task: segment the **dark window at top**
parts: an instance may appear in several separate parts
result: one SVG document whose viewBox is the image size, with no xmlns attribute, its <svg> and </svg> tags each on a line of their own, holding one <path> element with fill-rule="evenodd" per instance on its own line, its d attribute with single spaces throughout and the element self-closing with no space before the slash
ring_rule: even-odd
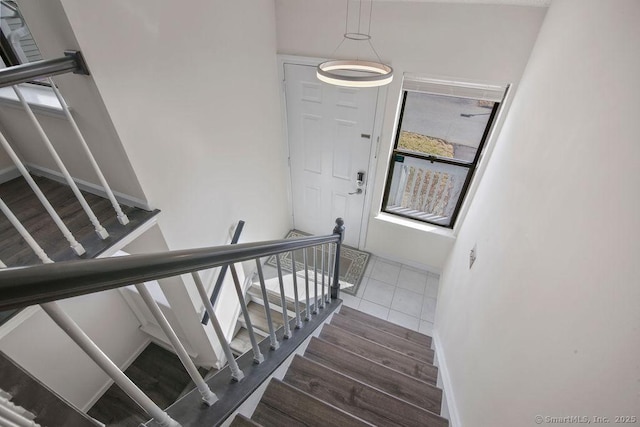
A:
<svg viewBox="0 0 640 427">
<path fill-rule="evenodd" d="M 500 102 L 479 97 L 445 95 L 416 91 L 404 90 L 397 134 L 387 180 L 382 209 L 385 212 L 450 228 L 454 225 L 498 109 Z"/>
<path fill-rule="evenodd" d="M 37 46 L 15 2 L 14 1 L 2 0 L 0 3 L 0 56 L 2 60 L 1 67 L 13 66 L 25 63 L 37 61 L 43 59 Z"/>
</svg>

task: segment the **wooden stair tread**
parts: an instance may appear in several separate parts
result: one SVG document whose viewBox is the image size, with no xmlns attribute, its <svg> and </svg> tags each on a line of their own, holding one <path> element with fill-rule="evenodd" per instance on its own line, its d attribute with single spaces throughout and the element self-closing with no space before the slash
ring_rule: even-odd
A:
<svg viewBox="0 0 640 427">
<path fill-rule="evenodd" d="M 438 368 L 429 363 L 424 362 L 384 346 L 379 345 L 372 341 L 362 338 L 347 331 L 329 324 L 325 324 L 319 336 L 320 338 L 337 346 L 345 349 L 387 367 L 419 379 L 434 385 L 437 383 Z"/>
<path fill-rule="evenodd" d="M 305 427 L 305 424 L 293 418 L 277 409 L 260 402 L 257 406 L 252 416 L 252 420 L 259 423 L 261 425 L 268 427 L 274 426 L 301 427 Z"/>
<path fill-rule="evenodd" d="M 281 300 L 280 293 L 278 292 L 267 289 L 267 293 L 268 299 L 270 304 L 276 306 L 281 307 Z M 261 300 L 263 299 L 260 286 L 259 284 L 252 284 L 248 290 L 248 294 L 256 298 Z M 295 304 L 293 299 L 286 297 L 287 308 L 290 312 L 295 313 Z M 304 301 L 299 301 L 299 309 L 304 311 L 305 305 Z"/>
<path fill-rule="evenodd" d="M 260 427 L 261 425 L 250 419 L 241 414 L 237 414 L 234 419 L 230 425 L 230 427 Z"/>
<path fill-rule="evenodd" d="M 411 403 L 436 414 L 440 414 L 442 396 L 442 392 L 439 388 L 410 376 L 391 369 L 327 342 L 314 336 L 310 342 L 305 352 L 304 356 L 343 374 Z"/>
<path fill-rule="evenodd" d="M 432 338 L 428 336 L 407 328 L 384 320 L 360 311 L 343 305 L 341 308 L 339 313 L 344 316 L 354 319 L 386 332 L 428 347 L 431 347 L 432 343 Z"/>
<path fill-rule="evenodd" d="M 350 426 L 364 426 L 371 425 L 329 404 L 322 401 L 303 391 L 283 382 L 273 378 L 270 382 L 262 398 L 261 403 L 276 410 L 301 423 L 308 426 L 333 426 L 337 427 Z M 255 420 L 259 420 L 258 416 Z"/>
<path fill-rule="evenodd" d="M 248 329 L 241 327 L 233 338 L 230 343 L 231 348 L 233 353 L 237 356 L 241 355 L 248 351 L 252 349 L 251 343 L 250 341 Z M 255 337 L 259 340 L 261 338 Z"/>
<path fill-rule="evenodd" d="M 268 334 L 269 330 L 266 314 L 264 306 L 252 301 L 247 304 L 247 306 L 253 327 Z M 273 326 L 276 330 L 284 325 L 282 312 L 279 312 L 270 307 L 270 312 Z M 241 324 L 244 319 L 240 315 Z"/>
<path fill-rule="evenodd" d="M 387 347 L 422 361 L 433 364 L 434 358 L 434 351 L 430 348 L 375 328 L 359 321 L 344 316 L 337 313 L 333 315 L 330 323 L 335 326 L 359 336 L 375 342 L 380 345 Z"/>
<path fill-rule="evenodd" d="M 445 427 L 449 425 L 447 420 L 435 414 L 347 376 L 301 356 L 296 355 L 284 378 L 285 382 L 351 414 L 375 425 L 383 425 L 416 427 L 420 426 L 433 427 Z"/>
</svg>

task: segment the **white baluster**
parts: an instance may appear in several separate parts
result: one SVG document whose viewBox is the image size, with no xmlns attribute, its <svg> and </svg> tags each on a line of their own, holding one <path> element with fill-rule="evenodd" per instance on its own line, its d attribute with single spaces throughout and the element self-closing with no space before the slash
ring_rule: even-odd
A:
<svg viewBox="0 0 640 427">
<path fill-rule="evenodd" d="M 77 255 L 81 255 L 85 253 L 85 249 L 83 247 L 73 236 L 44 194 L 40 189 L 31 176 L 24 165 L 6 139 L 4 135 L 0 131 L 0 143 L 14 163 L 35 194 L 64 236 L 70 244 L 71 247 Z"/>
<path fill-rule="evenodd" d="M 106 239 L 109 235 L 107 231 L 101 224 L 77 186 L 52 144 L 36 117 L 17 86 L 11 86 L 18 97 L 23 107 L 39 134 L 44 143 L 64 177 L 66 181 L 81 205 L 93 225 L 96 232 L 101 239 Z"/>
<path fill-rule="evenodd" d="M 44 263 L 51 263 L 53 262 L 21 223 L 18 219 L 8 207 L 0 197 L 0 209 L 10 222 L 31 248 L 34 252 L 40 259 Z"/>
<path fill-rule="evenodd" d="M 281 265 L 280 258 L 280 254 L 275 254 L 276 260 L 280 292 L 284 326 L 284 338 L 287 339 L 291 337 L 291 333 L 288 314 L 286 297 L 283 278 Z"/>
<path fill-rule="evenodd" d="M 93 155 L 77 124 L 70 111 L 66 102 L 50 77 L 48 80 L 61 105 L 66 116 L 78 138 L 89 160 L 115 211 L 119 222 L 123 225 L 128 224 L 129 220 L 126 214 L 122 210 Z"/>
<path fill-rule="evenodd" d="M 159 306 L 147 288 L 144 284 L 135 284 L 135 286 L 154 317 L 167 337 L 168 337 L 176 353 L 202 396 L 202 400 L 210 406 L 214 404 L 218 399 L 216 395 L 212 392 L 204 380 L 171 326 L 161 310 Z"/>
<path fill-rule="evenodd" d="M 30 427 L 40 427 L 40 425 L 30 419 L 26 418 L 18 413 L 13 411 L 12 409 L 4 405 L 0 404 L 0 420 L 4 419 L 10 422 L 9 426 Z M 0 423 L 0 425 L 6 425 L 8 424 Z"/>
<path fill-rule="evenodd" d="M 51 318 L 98 366 L 110 376 L 119 387 L 151 416 L 160 426 L 167 427 L 178 427 L 181 425 L 174 420 L 158 406 L 132 382 L 84 332 L 60 307 L 56 302 L 40 304 L 43 309 Z"/>
<path fill-rule="evenodd" d="M 1 389 L 0 390 L 0 421 L 4 421 L 5 421 L 6 425 L 24 427 L 40 427 L 40 425 L 33 420 L 36 418 L 35 414 L 18 405 L 11 402 L 12 396 L 8 393 Z M 3 422 L 0 422 L 0 425 L 4 426 Z"/>
<path fill-rule="evenodd" d="M 213 307 L 206 292 L 204 285 L 198 273 L 199 272 L 192 272 L 192 276 L 196 285 L 198 291 L 206 310 L 209 315 L 211 323 L 224 352 L 232 374 L 232 378 L 236 381 L 240 381 L 244 378 L 244 374 L 240 369 L 234 357 L 231 349 L 225 337 L 216 315 Z"/>
</svg>

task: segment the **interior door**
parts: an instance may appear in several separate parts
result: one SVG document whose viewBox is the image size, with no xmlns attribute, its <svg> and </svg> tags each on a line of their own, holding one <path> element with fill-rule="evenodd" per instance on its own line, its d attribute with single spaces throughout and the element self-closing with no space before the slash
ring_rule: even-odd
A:
<svg viewBox="0 0 640 427">
<path fill-rule="evenodd" d="M 369 163 L 372 146 L 375 114 L 378 92 L 378 88 L 352 88 L 333 86 L 317 80 L 315 66 L 292 64 L 285 64 L 285 85 L 294 223 L 296 229 L 314 234 L 330 234 L 336 217 L 343 217 L 346 227 L 345 244 L 359 248 L 361 227 L 364 216 L 365 197 L 369 180 Z"/>
</svg>

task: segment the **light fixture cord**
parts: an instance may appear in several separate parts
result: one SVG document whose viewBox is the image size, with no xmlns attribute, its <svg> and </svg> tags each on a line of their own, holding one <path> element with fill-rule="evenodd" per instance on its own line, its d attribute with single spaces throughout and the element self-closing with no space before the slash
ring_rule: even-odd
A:
<svg viewBox="0 0 640 427">
<path fill-rule="evenodd" d="M 358 33 L 362 32 L 361 31 L 361 25 L 362 7 L 362 0 L 359 1 L 358 18 Z"/>
<path fill-rule="evenodd" d="M 349 0 L 346 0 L 347 6 L 346 5 L 346 10 L 345 27 L 345 34 L 348 33 L 348 26 L 349 8 Z"/>
<path fill-rule="evenodd" d="M 370 5 L 370 14 L 369 19 L 368 32 L 367 34 L 370 38 L 371 34 L 371 26 L 372 14 L 373 4 L 373 0 L 371 0 Z"/>
<path fill-rule="evenodd" d="M 378 53 L 374 47 L 371 41 L 371 24 L 372 18 L 373 0 L 371 2 L 370 10 L 369 23 L 369 30 L 368 28 L 369 34 L 368 32 L 369 37 L 368 42 L 371 48 L 376 56 L 378 60 L 378 62 L 382 63 L 382 61 Z"/>
</svg>

